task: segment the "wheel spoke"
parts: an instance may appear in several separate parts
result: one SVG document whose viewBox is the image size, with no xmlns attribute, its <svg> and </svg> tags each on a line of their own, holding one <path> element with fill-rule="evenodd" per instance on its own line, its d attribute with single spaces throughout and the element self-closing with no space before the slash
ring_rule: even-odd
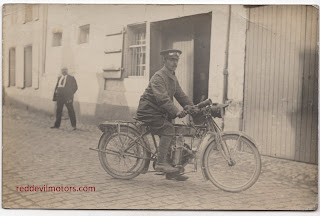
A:
<svg viewBox="0 0 320 216">
<path fill-rule="evenodd" d="M 128 166 L 126 162 L 125 159 L 123 160 L 125 167 L 129 167 Z"/>
</svg>

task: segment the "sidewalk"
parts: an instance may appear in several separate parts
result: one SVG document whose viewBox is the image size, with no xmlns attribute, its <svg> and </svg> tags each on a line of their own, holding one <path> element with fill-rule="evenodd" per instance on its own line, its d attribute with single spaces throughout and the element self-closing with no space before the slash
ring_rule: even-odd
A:
<svg viewBox="0 0 320 216">
<path fill-rule="evenodd" d="M 78 124 L 78 131 L 72 131 L 69 120 L 63 120 L 60 129 L 50 129 L 54 122 L 54 118 L 26 111 L 3 106 L 3 173 L 2 202 L 4 208 L 19 208 L 92 209 L 183 209 L 206 210 L 313 210 L 317 208 L 318 198 L 317 165 L 303 163 L 267 157 L 262 157 L 262 172 L 258 181 L 252 188 L 240 193 L 227 193 L 215 187 L 209 182 L 204 181 L 201 172 L 191 173 L 187 182 L 177 182 L 165 180 L 163 176 L 159 176 L 149 173 L 137 177 L 131 180 L 118 180 L 111 177 L 104 171 L 100 164 L 97 153 L 89 150 L 89 146 L 95 148 L 102 133 L 95 126 Z M 95 186 L 95 192 L 18 192 L 16 187 L 28 185 L 75 186 Z"/>
</svg>

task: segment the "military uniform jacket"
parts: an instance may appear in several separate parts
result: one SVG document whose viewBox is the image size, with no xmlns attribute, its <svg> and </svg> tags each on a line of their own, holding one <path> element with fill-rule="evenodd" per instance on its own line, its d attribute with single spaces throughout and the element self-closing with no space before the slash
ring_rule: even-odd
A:
<svg viewBox="0 0 320 216">
<path fill-rule="evenodd" d="M 144 113 L 153 114 L 157 115 L 160 112 L 165 114 L 169 114 L 173 118 L 180 110 L 174 105 L 173 100 L 174 96 L 179 103 L 183 107 L 187 105 L 193 105 L 193 103 L 187 95 L 183 92 L 175 75 L 169 70 L 164 66 L 161 70 L 157 71 L 152 77 L 147 88 L 144 93 L 141 97 L 137 113 L 138 118 Z M 148 105 L 150 106 L 146 106 L 146 102 Z"/>
</svg>

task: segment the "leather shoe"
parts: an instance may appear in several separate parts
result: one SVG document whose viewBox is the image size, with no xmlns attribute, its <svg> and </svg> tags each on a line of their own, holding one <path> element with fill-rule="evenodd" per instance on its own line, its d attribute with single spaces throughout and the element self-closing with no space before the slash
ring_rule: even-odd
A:
<svg viewBox="0 0 320 216">
<path fill-rule="evenodd" d="M 179 170 L 179 168 L 173 167 L 167 163 L 157 163 L 155 166 L 155 171 L 169 173 L 178 172 Z"/>
<path fill-rule="evenodd" d="M 178 173 L 170 173 L 166 174 L 166 179 L 169 180 L 184 181 L 186 181 L 189 177 L 182 175 L 181 175 Z"/>
<path fill-rule="evenodd" d="M 49 128 L 53 129 L 58 129 L 60 127 L 55 126 L 53 126 Z"/>
</svg>

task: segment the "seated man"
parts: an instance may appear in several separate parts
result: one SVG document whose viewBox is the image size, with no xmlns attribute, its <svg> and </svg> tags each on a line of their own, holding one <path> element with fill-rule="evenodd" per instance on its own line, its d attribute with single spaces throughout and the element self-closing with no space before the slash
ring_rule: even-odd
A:
<svg viewBox="0 0 320 216">
<path fill-rule="evenodd" d="M 176 117 L 182 118 L 186 115 L 186 111 L 179 111 L 173 102 L 173 97 L 175 97 L 182 107 L 190 106 L 194 105 L 188 96 L 183 92 L 175 75 L 175 71 L 178 65 L 179 57 L 182 52 L 179 50 L 170 49 L 172 50 L 165 50 L 160 53 L 164 59 L 164 67 L 155 73 L 152 77 L 143 95 L 141 96 L 137 112 L 137 116 L 138 120 L 147 123 L 160 137 L 159 149 L 157 161 L 155 168 L 156 171 L 161 171 L 167 174 L 166 179 L 185 180 L 189 177 L 179 175 L 179 169 L 170 165 L 167 161 L 167 155 L 172 142 L 175 140 L 175 129 L 171 121 Z"/>
</svg>

